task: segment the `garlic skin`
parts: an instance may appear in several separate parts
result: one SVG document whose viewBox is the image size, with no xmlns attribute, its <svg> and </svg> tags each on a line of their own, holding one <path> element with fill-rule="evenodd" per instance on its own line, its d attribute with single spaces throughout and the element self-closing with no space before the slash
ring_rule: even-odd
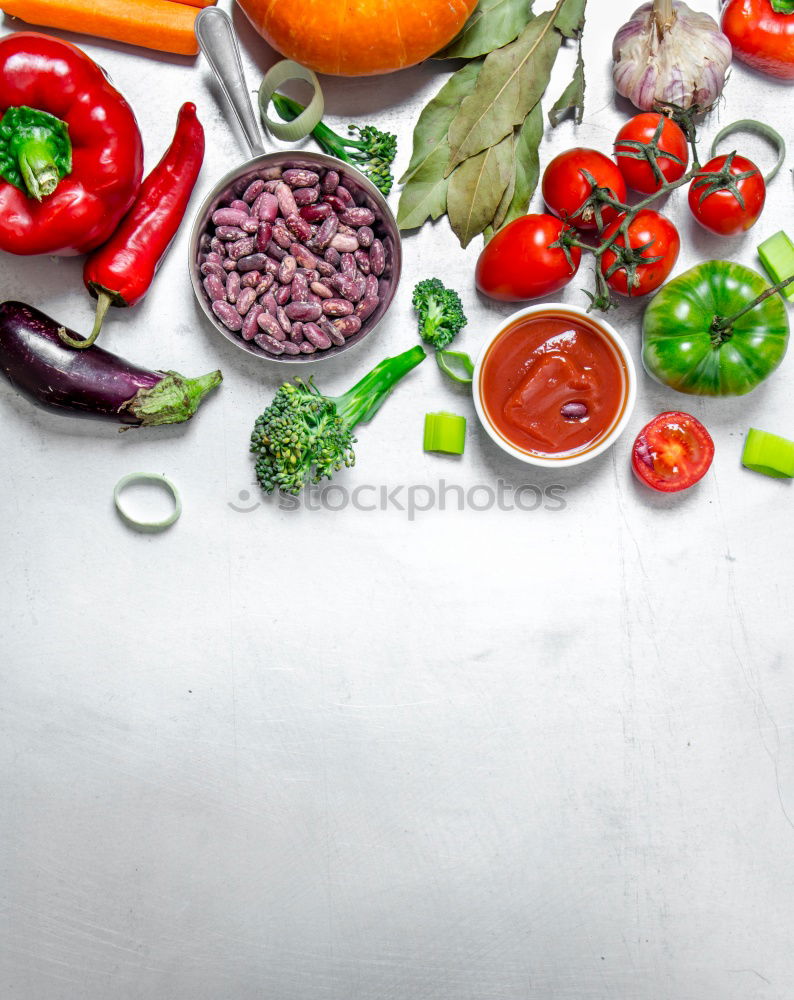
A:
<svg viewBox="0 0 794 1000">
<path fill-rule="evenodd" d="M 640 110 L 649 111 L 668 106 L 675 106 L 686 109 L 694 107 L 701 111 L 708 111 L 722 95 L 726 74 L 732 60 L 732 45 L 711 15 L 692 10 L 683 0 L 656 0 L 640 6 L 618 32 L 613 43 L 613 79 L 617 92 L 627 98 Z"/>
</svg>

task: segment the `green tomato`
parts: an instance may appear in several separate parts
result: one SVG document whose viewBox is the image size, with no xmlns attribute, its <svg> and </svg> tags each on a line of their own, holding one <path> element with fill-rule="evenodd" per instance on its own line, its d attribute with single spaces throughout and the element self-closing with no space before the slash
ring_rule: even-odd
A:
<svg viewBox="0 0 794 1000">
<path fill-rule="evenodd" d="M 719 322 L 734 316 L 770 287 L 764 278 L 747 267 L 727 261 L 706 261 L 667 283 L 651 301 L 645 313 L 643 324 L 643 364 L 654 379 L 683 393 L 712 396 L 742 395 L 751 391 L 777 368 L 785 355 L 789 336 L 789 324 L 784 303 L 776 293 L 726 326 Z"/>
</svg>

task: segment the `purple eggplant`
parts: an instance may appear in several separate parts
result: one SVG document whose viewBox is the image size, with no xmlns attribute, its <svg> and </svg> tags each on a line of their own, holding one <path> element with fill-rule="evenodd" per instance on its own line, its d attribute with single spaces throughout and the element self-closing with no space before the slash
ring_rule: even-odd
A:
<svg viewBox="0 0 794 1000">
<path fill-rule="evenodd" d="M 12 385 L 35 404 L 62 412 L 111 419 L 130 426 L 149 426 L 182 422 L 192 417 L 207 394 L 222 382 L 220 370 L 198 378 L 186 378 L 173 371 L 162 372 L 143 369 L 99 347 L 77 350 L 65 345 L 59 336 L 64 327 L 31 306 L 11 301 L 0 304 L 0 369 Z"/>
</svg>

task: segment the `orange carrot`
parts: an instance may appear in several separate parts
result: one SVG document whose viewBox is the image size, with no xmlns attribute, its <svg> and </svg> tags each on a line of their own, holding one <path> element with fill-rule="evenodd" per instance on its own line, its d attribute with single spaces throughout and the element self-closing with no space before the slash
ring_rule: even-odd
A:
<svg viewBox="0 0 794 1000">
<path fill-rule="evenodd" d="M 210 6 L 214 6 L 217 4 L 217 0 L 172 0 L 172 2 L 181 2 L 190 6 L 201 8 L 205 8 Z"/>
<path fill-rule="evenodd" d="M 0 8 L 7 14 L 18 17 L 34 25 L 61 29 L 119 41 L 151 49 L 185 55 L 194 55 L 199 51 L 194 32 L 194 23 L 198 13 L 197 7 L 172 0 L 74 0 L 0 0 Z"/>
</svg>

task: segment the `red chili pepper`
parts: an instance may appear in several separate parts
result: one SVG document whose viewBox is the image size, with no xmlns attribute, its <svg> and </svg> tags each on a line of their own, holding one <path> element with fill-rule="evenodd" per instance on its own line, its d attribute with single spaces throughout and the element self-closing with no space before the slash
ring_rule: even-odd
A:
<svg viewBox="0 0 794 1000">
<path fill-rule="evenodd" d="M 84 282 L 90 293 L 98 299 L 94 331 L 85 341 L 79 341 L 66 335 L 62 338 L 73 347 L 83 348 L 95 343 L 109 306 L 126 307 L 133 306 L 146 294 L 165 255 L 183 219 L 203 162 L 205 146 L 204 130 L 196 115 L 196 105 L 186 102 L 179 112 L 174 139 L 160 162 L 144 181 L 135 203 L 111 239 L 87 260 L 84 270 Z"/>
<path fill-rule="evenodd" d="M 143 146 L 133 110 L 109 82 L 100 68 L 76 46 L 41 33 L 23 32 L 0 37 L 0 250 L 22 255 L 87 253 L 108 239 L 136 196 L 143 170 Z"/>
</svg>

